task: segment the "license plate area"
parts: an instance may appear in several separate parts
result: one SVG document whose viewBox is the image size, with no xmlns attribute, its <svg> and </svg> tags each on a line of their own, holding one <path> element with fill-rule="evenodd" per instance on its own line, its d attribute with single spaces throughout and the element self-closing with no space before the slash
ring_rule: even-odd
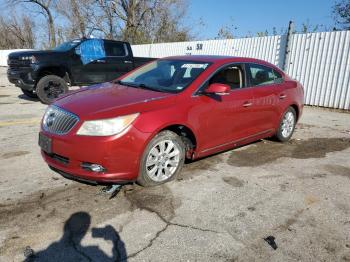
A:
<svg viewBox="0 0 350 262">
<path fill-rule="evenodd" d="M 50 154 L 52 153 L 52 139 L 46 136 L 42 133 L 39 133 L 39 139 L 38 143 L 41 149 L 47 153 Z"/>
</svg>

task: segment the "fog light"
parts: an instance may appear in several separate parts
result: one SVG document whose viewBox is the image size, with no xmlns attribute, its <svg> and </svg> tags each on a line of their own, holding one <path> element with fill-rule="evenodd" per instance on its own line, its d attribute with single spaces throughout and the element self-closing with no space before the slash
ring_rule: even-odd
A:
<svg viewBox="0 0 350 262">
<path fill-rule="evenodd" d="M 86 170 L 92 171 L 95 172 L 104 172 L 106 169 L 102 166 L 98 164 L 86 163 L 82 163 L 81 167 Z"/>
</svg>

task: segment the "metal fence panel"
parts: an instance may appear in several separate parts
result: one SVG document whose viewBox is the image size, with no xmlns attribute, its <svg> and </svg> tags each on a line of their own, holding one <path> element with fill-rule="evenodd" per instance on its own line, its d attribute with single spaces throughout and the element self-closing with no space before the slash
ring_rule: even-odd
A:
<svg viewBox="0 0 350 262">
<path fill-rule="evenodd" d="M 304 34 L 296 34 L 292 37 L 290 50 L 291 54 L 287 72 L 290 76 L 298 80 L 304 85 L 305 91 L 305 104 L 312 105 L 327 107 L 345 109 L 350 109 L 349 104 L 350 100 L 349 85 L 350 58 L 349 54 L 350 36 L 350 31 L 337 31 L 335 32 L 324 32 Z"/>
</svg>

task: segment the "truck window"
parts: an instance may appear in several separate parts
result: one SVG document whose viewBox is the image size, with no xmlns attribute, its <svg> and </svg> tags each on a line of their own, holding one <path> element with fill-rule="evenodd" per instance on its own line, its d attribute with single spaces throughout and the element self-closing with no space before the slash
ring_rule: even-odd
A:
<svg viewBox="0 0 350 262">
<path fill-rule="evenodd" d="M 105 41 L 104 45 L 106 54 L 106 56 L 118 57 L 122 57 L 127 55 L 127 53 L 125 47 L 123 43 L 119 43 L 113 42 Z"/>
<path fill-rule="evenodd" d="M 80 52 L 80 57 L 83 64 L 85 65 L 94 61 L 105 57 L 106 56 L 103 44 L 103 40 L 99 39 L 90 39 L 81 43 L 79 47 L 79 50 L 75 50 L 78 55 Z"/>
</svg>

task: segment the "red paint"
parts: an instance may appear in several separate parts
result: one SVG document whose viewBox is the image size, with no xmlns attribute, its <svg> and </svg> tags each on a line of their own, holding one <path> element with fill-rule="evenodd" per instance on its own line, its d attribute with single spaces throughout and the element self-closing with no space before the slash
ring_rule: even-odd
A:
<svg viewBox="0 0 350 262">
<path fill-rule="evenodd" d="M 102 182 L 119 182 L 135 180 L 139 172 L 140 159 L 147 144 L 159 131 L 173 125 L 183 125 L 190 129 L 195 136 L 197 144 L 194 150 L 194 158 L 198 158 L 273 135 L 276 131 L 282 116 L 286 109 L 291 105 L 296 107 L 299 119 L 303 108 L 303 89 L 300 83 L 291 79 L 284 73 L 274 66 L 264 61 L 246 58 L 203 56 L 188 56 L 184 57 L 171 57 L 177 59 L 208 62 L 212 63 L 193 83 L 180 93 L 162 93 L 148 90 L 122 86 L 117 84 L 105 83 L 89 89 L 79 91 L 56 101 L 56 105 L 79 116 L 80 122 L 66 135 L 54 135 L 41 130 L 46 135 L 52 138 L 52 149 L 54 153 L 70 158 L 70 163 L 66 165 L 57 162 L 43 153 L 43 157 L 48 164 L 67 173 L 82 178 Z M 253 63 L 269 66 L 283 75 L 284 83 L 229 90 L 223 85 L 217 84 L 211 85 L 212 91 L 229 94 L 222 95 L 196 94 L 197 89 L 219 68 L 229 63 Z M 133 124 L 121 134 L 109 137 L 101 137 L 79 136 L 75 134 L 84 120 L 110 118 L 137 112 L 141 113 Z M 107 173 L 99 174 L 84 170 L 79 166 L 83 162 L 88 162 L 101 164 L 107 169 Z"/>
</svg>

